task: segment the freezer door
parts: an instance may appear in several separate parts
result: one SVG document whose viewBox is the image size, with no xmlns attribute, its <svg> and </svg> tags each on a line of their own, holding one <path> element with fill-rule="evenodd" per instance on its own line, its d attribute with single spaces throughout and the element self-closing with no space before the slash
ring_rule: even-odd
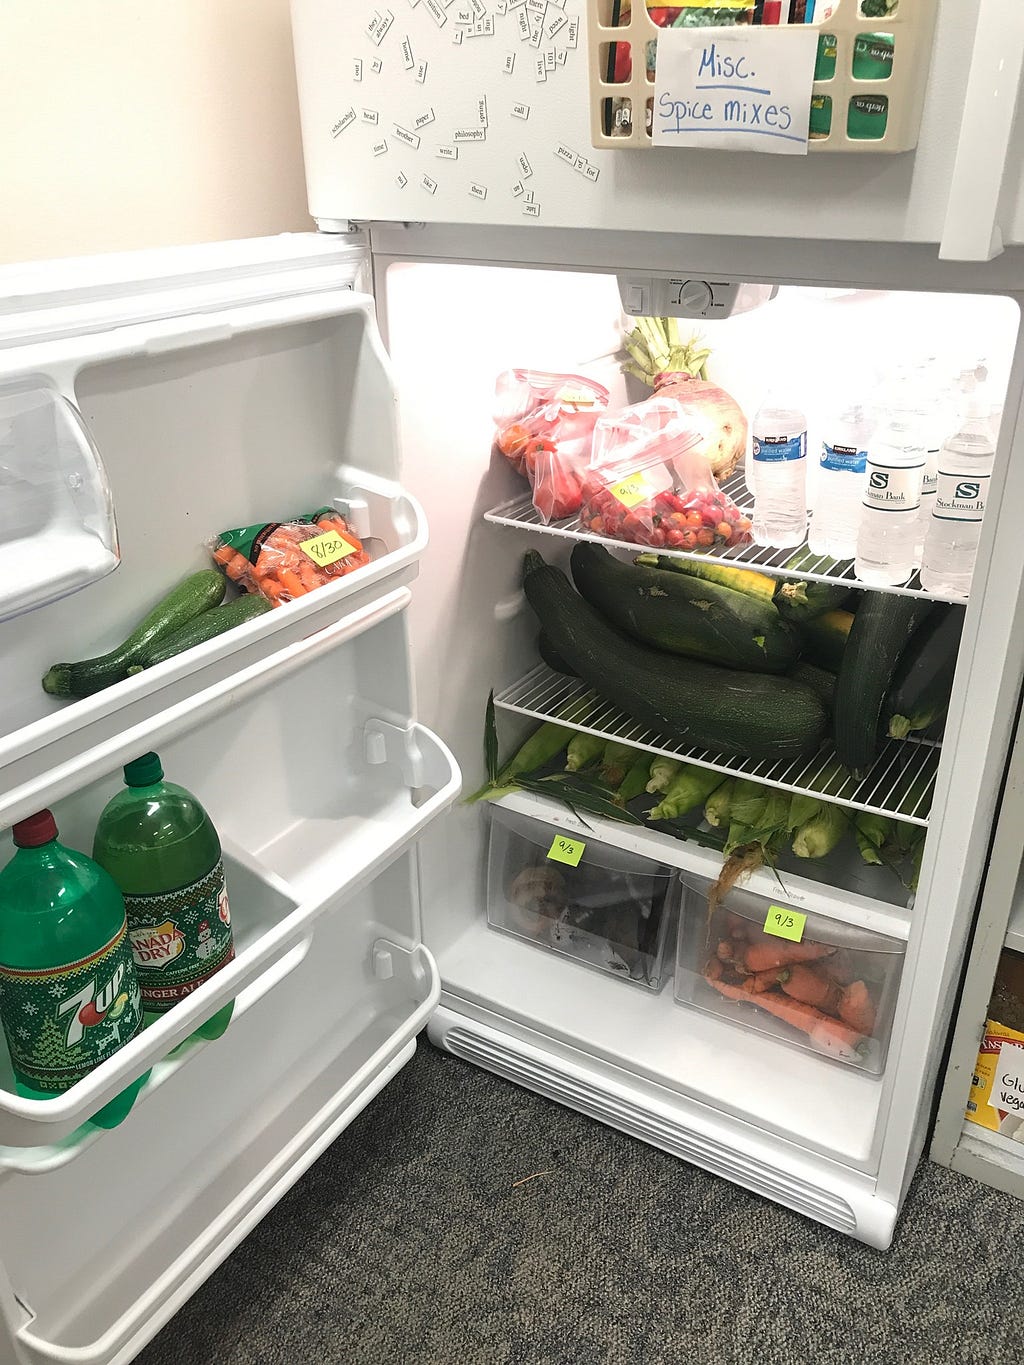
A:
<svg viewBox="0 0 1024 1365">
<path fill-rule="evenodd" d="M 466 6 L 431 0 L 380 7 L 375 0 L 291 0 L 310 211 L 322 226 L 373 220 L 589 228 L 806 239 L 944 243 L 944 253 L 954 259 L 987 259 L 1007 243 L 1024 241 L 1024 194 L 1020 182 L 1024 134 L 1015 121 L 1024 37 L 1024 18 L 1014 0 L 941 0 L 916 150 L 890 155 L 859 153 L 770 156 L 754 152 L 668 149 L 597 150 L 592 144 L 588 86 L 588 7 L 584 0 L 480 0 Z M 529 36 L 542 15 L 541 43 Z"/>
</svg>

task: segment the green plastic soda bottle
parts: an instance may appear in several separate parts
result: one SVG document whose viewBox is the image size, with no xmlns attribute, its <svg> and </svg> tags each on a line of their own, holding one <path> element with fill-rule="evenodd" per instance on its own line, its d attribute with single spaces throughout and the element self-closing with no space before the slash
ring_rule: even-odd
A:
<svg viewBox="0 0 1024 1365">
<path fill-rule="evenodd" d="M 234 950 L 220 839 L 214 825 L 196 797 L 180 786 L 164 781 L 161 761 L 155 753 L 148 753 L 124 766 L 126 789 L 110 800 L 99 818 L 92 855 L 112 877 L 124 896 L 131 945 L 147 1022 L 167 1012 L 233 959 Z M 228 1026 L 234 1006 L 232 1000 L 197 1028 L 193 1035 L 209 1039 L 220 1037 Z"/>
<path fill-rule="evenodd" d="M 15 856 L 0 870 L 0 1015 L 11 1058 L 18 1093 L 29 1098 L 46 1100 L 67 1090 L 134 1037 L 143 1026 L 141 999 L 128 937 L 123 899 L 109 875 L 89 857 L 59 844 L 54 816 L 46 809 L 14 825 Z M 147 1071 L 91 1116 L 92 1124 L 112 1129 L 125 1118 L 146 1078 Z"/>
</svg>

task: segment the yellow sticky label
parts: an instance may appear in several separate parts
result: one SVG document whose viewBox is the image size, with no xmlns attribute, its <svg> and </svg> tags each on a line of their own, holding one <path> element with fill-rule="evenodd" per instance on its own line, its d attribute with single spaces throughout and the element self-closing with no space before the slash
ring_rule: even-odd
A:
<svg viewBox="0 0 1024 1365">
<path fill-rule="evenodd" d="M 561 836 L 555 836 L 547 855 L 548 859 L 574 867 L 578 866 L 585 850 L 585 843 L 580 841 Z"/>
<path fill-rule="evenodd" d="M 802 940 L 807 916 L 794 910 L 771 904 L 762 929 L 765 933 L 798 943 Z"/>
<path fill-rule="evenodd" d="M 299 548 L 315 563 L 324 566 L 329 565 L 356 552 L 356 547 L 349 543 L 336 531 L 331 531 L 316 536 L 299 544 Z"/>
<path fill-rule="evenodd" d="M 650 496 L 650 489 L 642 472 L 638 472 L 631 475 L 610 487 L 611 494 L 627 508 L 631 508 L 642 502 Z"/>
</svg>

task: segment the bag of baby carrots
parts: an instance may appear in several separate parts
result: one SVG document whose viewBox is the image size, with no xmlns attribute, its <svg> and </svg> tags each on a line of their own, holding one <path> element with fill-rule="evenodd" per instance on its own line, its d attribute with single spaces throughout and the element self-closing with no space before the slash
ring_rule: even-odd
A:
<svg viewBox="0 0 1024 1365">
<path fill-rule="evenodd" d="M 255 525 L 223 531 L 208 544 L 214 560 L 241 590 L 261 595 L 275 606 L 290 601 L 349 573 L 369 563 L 369 555 L 344 518 L 332 508 L 325 507 L 286 522 Z"/>
</svg>

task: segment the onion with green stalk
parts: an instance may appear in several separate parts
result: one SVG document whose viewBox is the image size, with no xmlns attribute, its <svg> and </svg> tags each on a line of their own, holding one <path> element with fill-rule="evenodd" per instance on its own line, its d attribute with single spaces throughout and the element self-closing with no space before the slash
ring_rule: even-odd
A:
<svg viewBox="0 0 1024 1365">
<path fill-rule="evenodd" d="M 623 339 L 631 359 L 623 368 L 661 395 L 680 402 L 703 436 L 701 451 L 716 479 L 721 482 L 733 474 L 745 457 L 748 437 L 748 422 L 740 406 L 727 392 L 708 378 L 707 365 L 711 352 L 695 335 L 684 341 L 680 337 L 678 320 L 674 318 L 639 317 L 631 333 Z"/>
</svg>

